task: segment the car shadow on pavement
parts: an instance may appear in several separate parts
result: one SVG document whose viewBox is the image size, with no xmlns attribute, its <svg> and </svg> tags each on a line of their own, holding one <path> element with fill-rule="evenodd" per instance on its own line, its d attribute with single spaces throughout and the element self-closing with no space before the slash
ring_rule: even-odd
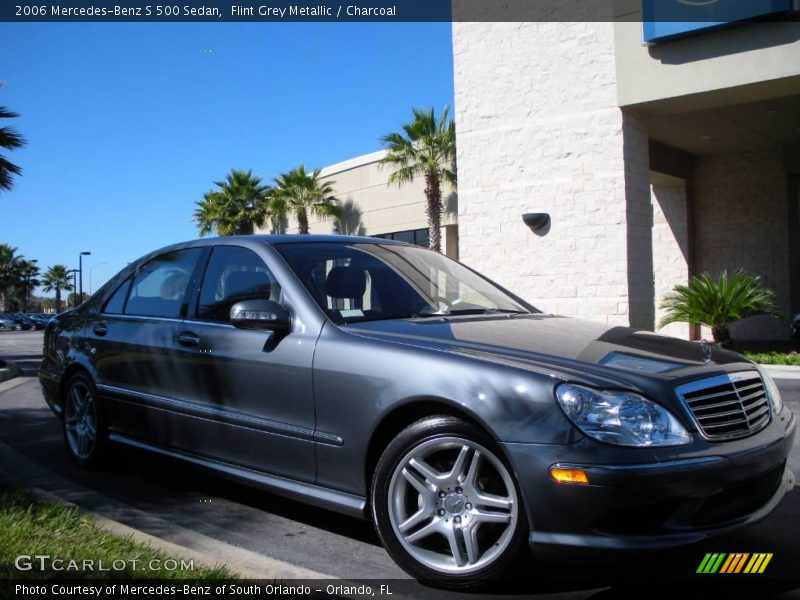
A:
<svg viewBox="0 0 800 600">
<path fill-rule="evenodd" d="M 3 358 L 6 362 L 16 364 L 21 370 L 22 376 L 36 376 L 42 359 L 41 354 L 33 354 L 27 353 L 25 354 L 3 354 Z"/>
<path fill-rule="evenodd" d="M 375 557 L 386 573 L 398 573 L 382 549 L 372 526 L 368 521 L 341 515 L 219 477 L 193 465 L 129 448 L 119 448 L 115 453 L 113 470 L 102 472 L 83 471 L 71 462 L 65 449 L 59 422 L 47 408 L 8 408 L 0 409 L 0 440 L 46 471 L 57 474 L 60 483 L 48 490 L 100 514 L 125 515 L 124 506 L 155 515 L 152 533 L 169 535 L 171 527 L 182 527 L 211 534 L 240 530 L 246 542 L 248 533 L 259 527 L 288 538 L 297 536 L 296 545 L 309 555 L 316 551 L 312 538 L 318 540 L 325 532 L 360 542 L 358 551 Z M 798 588 L 798 581 L 761 580 L 752 582 L 737 580 L 732 589 L 727 581 L 705 579 L 694 574 L 699 560 L 709 548 L 696 545 L 683 549 L 625 556 L 603 562 L 539 562 L 527 557 L 509 579 L 465 592 L 444 592 L 434 585 L 407 580 L 398 585 L 413 597 L 450 600 L 487 594 L 494 596 L 548 595 L 599 600 L 622 598 L 698 597 L 701 584 L 703 598 L 766 598 Z M 730 543 L 716 542 L 715 550 L 742 551 L 752 548 L 761 551 L 757 535 L 751 539 L 746 532 Z"/>
</svg>

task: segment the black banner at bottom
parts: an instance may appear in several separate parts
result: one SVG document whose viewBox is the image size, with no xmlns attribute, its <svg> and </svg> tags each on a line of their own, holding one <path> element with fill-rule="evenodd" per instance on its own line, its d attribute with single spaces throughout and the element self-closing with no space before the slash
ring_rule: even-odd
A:
<svg viewBox="0 0 800 600">
<path fill-rule="evenodd" d="M 335 599 L 370 600 L 467 600 L 535 598 L 541 600 L 560 598 L 602 600 L 621 598 L 635 598 L 639 600 L 652 600 L 664 598 L 678 598 L 731 599 L 800 598 L 800 580 L 735 581 L 723 578 L 700 580 L 696 579 L 652 581 L 645 585 L 639 580 L 620 577 L 618 581 L 589 581 L 578 579 L 569 581 L 502 580 L 463 590 L 448 590 L 433 582 L 422 582 L 410 579 L 367 580 L 363 581 L 329 580 L 214 580 L 70 579 L 0 579 L 0 599 L 21 599 L 52 598 L 62 600 L 119 599 L 209 598 L 239 600 L 255 598 L 279 598 L 283 600 L 331 600 Z"/>
</svg>

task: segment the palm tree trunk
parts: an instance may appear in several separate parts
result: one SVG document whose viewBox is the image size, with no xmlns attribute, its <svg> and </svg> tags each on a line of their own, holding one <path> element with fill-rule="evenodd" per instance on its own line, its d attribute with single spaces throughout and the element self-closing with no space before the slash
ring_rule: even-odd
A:
<svg viewBox="0 0 800 600">
<path fill-rule="evenodd" d="M 729 349 L 733 347 L 732 340 L 729 329 L 726 325 L 720 325 L 712 328 L 712 335 L 714 340 L 720 347 Z"/>
<path fill-rule="evenodd" d="M 55 300 L 56 308 L 56 313 L 60 313 L 61 311 L 61 291 L 59 287 L 56 287 L 56 302 Z"/>
<path fill-rule="evenodd" d="M 309 227 L 308 216 L 305 208 L 298 208 L 297 215 L 299 227 L 299 234 L 309 234 Z"/>
<path fill-rule="evenodd" d="M 428 172 L 426 175 L 426 184 L 425 193 L 427 200 L 427 213 L 429 229 L 429 248 L 434 251 L 441 252 L 441 187 L 439 178 L 437 174 Z"/>
</svg>

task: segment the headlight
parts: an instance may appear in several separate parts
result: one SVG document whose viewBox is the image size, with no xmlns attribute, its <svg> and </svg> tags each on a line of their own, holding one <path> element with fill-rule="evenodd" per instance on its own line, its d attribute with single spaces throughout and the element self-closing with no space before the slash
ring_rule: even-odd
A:
<svg viewBox="0 0 800 600">
<path fill-rule="evenodd" d="M 556 390 L 556 396 L 561 406 L 567 415 L 579 429 L 589 436 L 600 441 L 625 446 L 644 447 L 682 445 L 691 442 L 691 436 L 680 423 L 667 410 L 655 403 L 633 392 L 596 390 L 588 387 L 572 384 L 561 384 Z"/>
<path fill-rule="evenodd" d="M 767 394 L 772 406 L 775 415 L 779 414 L 783 408 L 783 404 L 781 396 L 777 386 L 771 376 L 763 369 L 759 368 L 759 371 L 765 386 Z"/>
</svg>

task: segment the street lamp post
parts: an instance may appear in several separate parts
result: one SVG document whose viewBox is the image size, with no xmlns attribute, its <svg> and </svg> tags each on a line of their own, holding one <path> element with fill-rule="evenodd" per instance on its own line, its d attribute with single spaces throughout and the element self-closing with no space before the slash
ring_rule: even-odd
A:
<svg viewBox="0 0 800 600">
<path fill-rule="evenodd" d="M 74 299 L 73 304 L 73 308 L 77 306 L 77 298 L 76 294 L 77 286 L 77 275 L 80 271 L 77 269 L 72 269 L 67 271 L 67 275 L 72 274 L 73 278 L 73 297 Z"/>
<path fill-rule="evenodd" d="M 103 261 L 105 262 L 98 263 L 90 267 L 90 281 L 89 294 L 91 295 L 93 292 L 93 271 L 98 267 L 109 264 L 108 261 Z"/>
<path fill-rule="evenodd" d="M 78 274 L 79 278 L 78 301 L 76 304 L 76 306 L 81 303 L 83 299 L 82 296 L 83 295 L 82 288 L 82 257 L 86 255 L 91 255 L 91 251 L 82 251 L 79 255 L 79 272 Z"/>
</svg>

